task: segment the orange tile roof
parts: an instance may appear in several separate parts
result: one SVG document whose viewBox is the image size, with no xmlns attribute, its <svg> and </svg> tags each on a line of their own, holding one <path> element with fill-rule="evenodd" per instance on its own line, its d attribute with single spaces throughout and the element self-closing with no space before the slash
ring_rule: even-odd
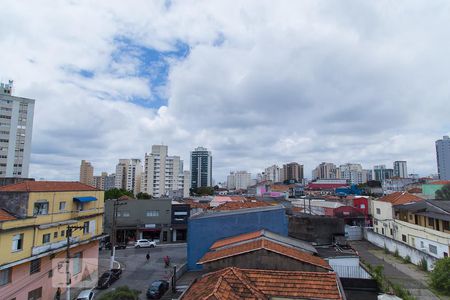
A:
<svg viewBox="0 0 450 300">
<path fill-rule="evenodd" d="M 76 191 L 100 191 L 94 187 L 79 182 L 63 181 L 24 181 L 19 183 L 8 185 L 0 187 L 0 192 L 53 192 Z"/>
<path fill-rule="evenodd" d="M 270 190 L 273 191 L 280 191 L 284 192 L 289 191 L 289 188 L 291 188 L 287 185 L 272 185 L 271 187 L 270 185 Z"/>
<path fill-rule="evenodd" d="M 325 269 L 331 270 L 331 268 L 325 260 L 321 258 L 291 247 L 287 246 L 262 238 L 257 240 L 251 241 L 241 244 L 227 248 L 215 251 L 207 252 L 198 262 L 198 264 L 206 263 L 217 260 L 263 249 L 283 255 L 305 263 L 321 267 Z"/>
<path fill-rule="evenodd" d="M 422 193 L 422 188 L 412 188 L 408 190 L 408 193 L 414 193 L 412 194 L 417 193 L 415 194 L 420 193 L 418 194 Z"/>
<path fill-rule="evenodd" d="M 0 208 L 0 221 L 4 221 L 15 220 L 16 218 L 3 209 Z"/>
<path fill-rule="evenodd" d="M 430 182 L 427 184 L 436 185 L 443 185 L 450 184 L 450 180 L 441 180 L 437 181 Z"/>
<path fill-rule="evenodd" d="M 337 283 L 337 277 L 335 273 L 292 271 L 258 270 L 229 267 L 218 271 L 206 274 L 193 283 L 181 297 L 180 299 L 187 300 L 233 300 L 237 299 L 260 300 L 268 300 L 274 297 L 302 299 L 343 299 Z"/>
<path fill-rule="evenodd" d="M 257 231 L 243 234 L 223 239 L 220 240 L 215 242 L 210 248 L 212 250 L 225 246 L 245 241 L 254 239 L 263 236 L 264 232 L 264 230 L 259 230 Z"/>
<path fill-rule="evenodd" d="M 391 205 L 397 205 L 415 202 L 423 201 L 424 199 L 415 195 L 411 194 L 407 192 L 395 192 L 388 195 L 384 196 L 377 200 L 380 200 L 378 201 L 389 202 L 393 204 Z"/>
<path fill-rule="evenodd" d="M 214 208 L 214 210 L 221 211 L 226 211 L 242 209 L 260 207 L 272 206 L 272 204 L 268 202 L 262 201 L 227 201 L 229 202 L 225 202 Z"/>
<path fill-rule="evenodd" d="M 190 208 L 199 208 L 206 209 L 210 208 L 210 207 L 208 203 L 203 203 L 197 202 L 191 199 L 187 199 L 183 201 L 185 204 L 189 204 L 190 206 Z"/>
</svg>

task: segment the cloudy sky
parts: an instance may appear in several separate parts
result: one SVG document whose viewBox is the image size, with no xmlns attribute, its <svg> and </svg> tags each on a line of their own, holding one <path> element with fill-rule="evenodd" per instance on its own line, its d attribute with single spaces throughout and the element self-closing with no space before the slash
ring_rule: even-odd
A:
<svg viewBox="0 0 450 300">
<path fill-rule="evenodd" d="M 321 160 L 338 163 L 361 162 L 366 169 L 378 164 L 392 165 L 393 160 L 408 160 L 409 172 L 425 175 L 436 172 L 434 141 L 450 131 L 450 3 L 446 1 L 232 1 L 84 1 L 2 1 L 2 16 L 0 20 L 0 80 L 15 80 L 15 95 L 36 98 L 30 175 L 37 178 L 56 179 L 78 179 L 80 159 L 86 159 L 94 163 L 95 173 L 113 170 L 119 158 L 143 158 L 153 144 L 168 144 L 170 154 L 182 156 L 188 167 L 189 151 L 200 144 L 213 151 L 214 179 L 221 182 L 230 170 L 243 169 L 256 173 L 271 164 L 295 161 L 305 164 L 306 176 Z"/>
</svg>

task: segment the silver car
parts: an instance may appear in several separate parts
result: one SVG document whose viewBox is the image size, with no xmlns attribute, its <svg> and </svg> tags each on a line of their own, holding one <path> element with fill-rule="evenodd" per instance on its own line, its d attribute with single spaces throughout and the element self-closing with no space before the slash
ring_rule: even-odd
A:
<svg viewBox="0 0 450 300">
<path fill-rule="evenodd" d="M 141 248 L 148 247 L 152 248 L 156 247 L 156 242 L 147 240 L 148 239 L 140 239 L 135 242 L 135 248 Z"/>
</svg>

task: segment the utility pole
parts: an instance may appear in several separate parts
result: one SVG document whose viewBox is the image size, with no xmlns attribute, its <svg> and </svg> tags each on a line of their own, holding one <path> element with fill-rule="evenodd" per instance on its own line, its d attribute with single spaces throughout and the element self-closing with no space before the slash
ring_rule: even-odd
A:
<svg viewBox="0 0 450 300">
<path fill-rule="evenodd" d="M 85 227 L 81 226 L 75 226 L 67 225 L 66 237 L 67 237 L 66 258 L 66 298 L 67 300 L 71 300 L 70 291 L 71 286 L 70 265 L 70 238 L 72 235 L 72 231 L 75 230 L 82 229 Z"/>
<path fill-rule="evenodd" d="M 117 199 L 115 199 L 113 205 L 113 206 L 112 227 L 110 240 L 111 248 L 110 268 L 110 270 L 112 270 L 114 266 L 115 255 L 116 237 L 116 221 L 118 206 L 126 205 L 128 203 L 120 201 Z"/>
</svg>

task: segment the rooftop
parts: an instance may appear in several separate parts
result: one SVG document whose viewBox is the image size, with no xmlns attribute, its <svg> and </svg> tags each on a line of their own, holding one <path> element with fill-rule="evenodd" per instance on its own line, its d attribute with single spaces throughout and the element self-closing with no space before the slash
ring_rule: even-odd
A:
<svg viewBox="0 0 450 300">
<path fill-rule="evenodd" d="M 220 248 L 227 247 L 241 243 L 260 238 L 265 238 L 280 243 L 296 247 L 306 251 L 310 253 L 317 253 L 317 250 L 308 242 L 280 235 L 264 229 L 256 231 L 247 233 L 223 239 L 217 241 L 209 248 L 212 250 L 216 250 Z"/>
<path fill-rule="evenodd" d="M 216 211 L 212 210 L 204 211 L 195 215 L 191 216 L 191 219 L 207 218 L 216 217 L 222 217 L 239 214 L 251 213 L 269 211 L 281 210 L 285 210 L 283 206 L 281 205 L 271 205 L 273 206 L 259 207 L 250 208 L 227 211 Z"/>
<path fill-rule="evenodd" d="M 388 195 L 382 197 L 378 199 L 378 201 L 389 202 L 393 204 L 394 205 L 406 204 L 407 203 L 423 201 L 424 199 L 415 195 L 411 194 L 407 192 L 395 192 Z"/>
<path fill-rule="evenodd" d="M 218 206 L 214 208 L 214 210 L 219 211 L 226 211 L 242 209 L 259 207 L 272 206 L 272 204 L 268 202 L 262 201 L 244 201 L 240 200 L 238 201 L 231 201 L 223 203 Z"/>
<path fill-rule="evenodd" d="M 331 270 L 331 268 L 327 262 L 323 259 L 312 255 L 299 249 L 287 246 L 277 242 L 274 242 L 265 238 L 261 238 L 261 239 L 250 241 L 230 247 L 208 252 L 199 260 L 198 264 L 202 264 L 238 255 L 246 253 L 264 249 L 268 251 L 277 253 L 281 255 L 286 256 L 305 263 L 321 267 L 325 269 Z"/>
<path fill-rule="evenodd" d="M 78 191 L 100 191 L 94 187 L 79 182 L 63 181 L 24 181 L 17 183 L 0 187 L 0 192 L 55 192 Z"/>
<path fill-rule="evenodd" d="M 17 218 L 13 216 L 3 209 L 0 208 L 0 222 L 3 221 L 15 220 Z"/>
<path fill-rule="evenodd" d="M 182 295 L 181 299 L 188 300 L 196 300 L 255 299 L 268 300 L 274 297 L 302 299 L 343 299 L 337 283 L 336 273 L 289 271 L 259 270 L 229 267 L 215 272 L 209 273 L 204 275 L 191 285 L 187 291 Z"/>
</svg>

